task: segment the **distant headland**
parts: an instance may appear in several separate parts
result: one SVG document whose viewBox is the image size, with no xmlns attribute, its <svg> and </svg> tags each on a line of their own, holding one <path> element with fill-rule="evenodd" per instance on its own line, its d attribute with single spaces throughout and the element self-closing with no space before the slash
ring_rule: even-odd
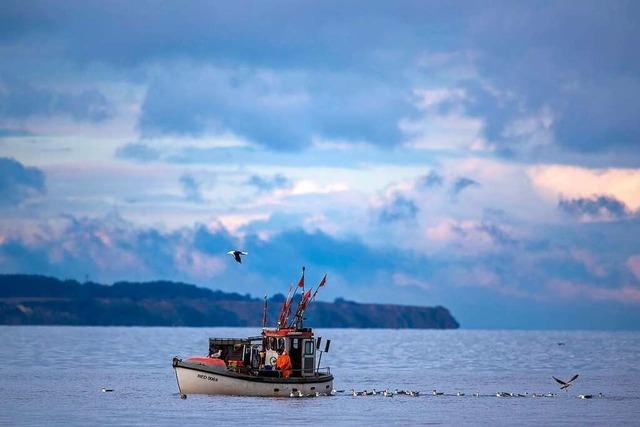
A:
<svg viewBox="0 0 640 427">
<path fill-rule="evenodd" d="M 167 281 L 137 282 L 118 282 L 111 285 L 92 283 L 80 283 L 74 280 L 59 280 L 55 278 L 35 275 L 0 275 L 0 325 L 75 325 L 98 326 L 260 326 L 262 317 L 263 300 L 246 295 L 216 291 L 189 284 Z M 305 316 L 314 327 L 361 328 L 455 329 L 460 325 L 445 307 L 426 307 L 383 304 L 362 304 L 338 298 L 332 303 L 315 301 L 309 308 Z M 275 319 L 285 296 L 277 293 L 269 301 L 269 320 Z"/>
</svg>

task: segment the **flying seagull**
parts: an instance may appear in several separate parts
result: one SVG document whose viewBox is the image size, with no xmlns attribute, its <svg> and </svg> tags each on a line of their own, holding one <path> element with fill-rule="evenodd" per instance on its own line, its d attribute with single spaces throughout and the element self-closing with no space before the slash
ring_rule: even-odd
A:
<svg viewBox="0 0 640 427">
<path fill-rule="evenodd" d="M 245 256 L 248 255 L 248 252 L 239 251 L 237 250 L 233 250 L 226 253 L 228 254 L 234 257 L 234 258 L 238 263 L 242 263 L 241 255 Z"/>
<path fill-rule="evenodd" d="M 552 377 L 555 381 L 561 385 L 560 389 L 564 389 L 565 390 L 571 386 L 573 382 L 574 381 L 578 378 L 579 374 L 575 374 L 571 379 L 565 382 L 555 377 Z"/>
</svg>

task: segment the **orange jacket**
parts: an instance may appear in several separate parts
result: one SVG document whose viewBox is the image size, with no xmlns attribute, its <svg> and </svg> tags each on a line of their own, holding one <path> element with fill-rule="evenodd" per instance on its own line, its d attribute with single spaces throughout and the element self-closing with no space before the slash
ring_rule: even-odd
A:
<svg viewBox="0 0 640 427">
<path fill-rule="evenodd" d="M 291 375 L 292 371 L 292 366 L 290 358 L 287 353 L 281 353 L 283 354 L 279 355 L 276 361 L 276 368 L 282 371 L 283 378 L 287 378 Z"/>
</svg>

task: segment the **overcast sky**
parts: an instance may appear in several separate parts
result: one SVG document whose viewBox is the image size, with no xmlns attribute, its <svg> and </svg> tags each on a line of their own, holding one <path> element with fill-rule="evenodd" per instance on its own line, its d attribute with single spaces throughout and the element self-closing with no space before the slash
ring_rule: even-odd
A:
<svg viewBox="0 0 640 427">
<path fill-rule="evenodd" d="M 17 1 L 5 0 L 0 7 L 0 273 L 33 273 L 100 281 L 170 279 L 257 296 L 285 291 L 306 264 L 308 282 L 319 281 L 325 272 L 330 276 L 320 299 L 342 297 L 357 301 L 446 306 L 466 328 L 578 328 L 637 329 L 640 324 L 640 30 L 638 1 L 434 2 L 347 2 Z M 225 253 L 236 247 L 250 252 L 239 266 Z"/>
</svg>

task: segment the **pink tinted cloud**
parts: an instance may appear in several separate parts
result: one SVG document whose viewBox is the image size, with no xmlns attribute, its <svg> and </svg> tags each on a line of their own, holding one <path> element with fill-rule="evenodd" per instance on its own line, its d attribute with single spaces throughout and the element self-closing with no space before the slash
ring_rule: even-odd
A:
<svg viewBox="0 0 640 427">
<path fill-rule="evenodd" d="M 596 256 L 591 252 L 587 250 L 580 249 L 576 249 L 571 251 L 571 255 L 574 259 L 582 264 L 586 269 L 590 273 L 597 277 L 604 277 L 607 275 L 607 271 L 604 267 L 598 260 Z"/>
<path fill-rule="evenodd" d="M 582 298 L 597 301 L 611 301 L 629 304 L 640 304 L 640 289 L 632 286 L 626 286 L 615 288 L 605 288 L 592 285 L 564 280 L 553 280 L 547 287 L 555 296 L 568 299 Z"/>
<path fill-rule="evenodd" d="M 568 198 L 589 198 L 595 195 L 604 195 L 613 197 L 620 201 L 634 211 L 640 209 L 640 169 L 609 168 L 605 169 L 592 169 L 574 166 L 556 165 L 540 165 L 529 168 L 529 176 L 535 188 L 540 192 L 556 200 L 561 196 Z"/>
<path fill-rule="evenodd" d="M 640 254 L 637 254 L 632 256 L 628 258 L 626 264 L 627 266 L 632 272 L 639 281 L 640 279 Z"/>
</svg>

